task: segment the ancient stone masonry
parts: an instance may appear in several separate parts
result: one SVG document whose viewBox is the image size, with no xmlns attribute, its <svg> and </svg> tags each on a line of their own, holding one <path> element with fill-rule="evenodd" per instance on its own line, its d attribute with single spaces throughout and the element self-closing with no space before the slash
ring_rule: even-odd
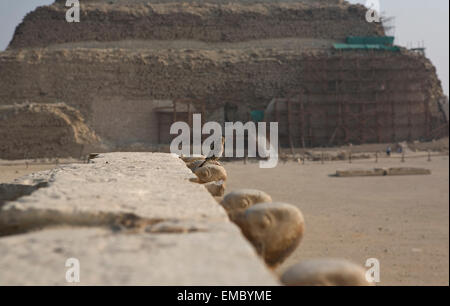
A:
<svg viewBox="0 0 450 306">
<path fill-rule="evenodd" d="M 53 5 L 41 7 L 30 13 L 18 27 L 7 51 L 0 53 L 0 106 L 29 101 L 36 103 L 63 103 L 80 111 L 88 126 L 112 148 L 134 148 L 136 144 L 154 145 L 170 143 L 169 127 L 175 120 L 191 121 L 192 113 L 202 113 L 203 120 L 226 121 L 248 121 L 252 110 L 265 111 L 265 121 L 274 120 L 280 123 L 280 142 L 282 146 L 306 147 L 361 143 L 435 139 L 448 134 L 448 123 L 439 103 L 443 98 L 442 88 L 434 67 L 425 56 L 401 48 L 400 52 L 359 50 L 349 51 L 334 50 L 333 45 L 351 35 L 384 36 L 383 26 L 364 21 L 365 7 L 341 1 L 192 1 L 183 4 L 173 1 L 119 0 L 115 1 L 82 1 L 82 22 L 70 24 L 65 21 L 64 1 L 57 1 Z M 11 152 L 0 157 L 11 158 Z"/>
<path fill-rule="evenodd" d="M 232 1 L 221 4 L 217 1 L 195 1 L 190 4 L 160 1 L 108 1 L 81 1 L 81 23 L 70 24 L 65 21 L 65 0 L 52 5 L 39 8 L 25 17 L 24 21 L 18 28 L 10 45 L 11 49 L 30 47 L 44 47 L 54 44 L 88 41 L 153 40 L 196 40 L 208 42 L 231 42 L 288 37 L 306 38 L 317 37 L 342 40 L 348 35 L 383 35 L 383 27 L 370 24 L 364 21 L 365 12 L 363 6 L 353 6 L 335 1 L 307 1 L 278 3 L 266 1 Z"/>
<path fill-rule="evenodd" d="M 67 285 L 65 261 L 69 258 L 80 260 L 80 285 L 278 285 L 278 281 L 259 258 L 250 244 L 241 234 L 239 229 L 229 221 L 226 213 L 202 185 L 190 181 L 196 177 L 177 156 L 157 153 L 112 153 L 99 156 L 88 164 L 75 164 L 62 166 L 50 171 L 32 174 L 7 186 L 10 196 L 5 203 L 0 202 L 0 285 Z M 21 191 L 15 186 L 22 186 L 22 198 L 17 194 Z"/>
<path fill-rule="evenodd" d="M 302 77 L 297 91 L 293 90 L 287 98 L 273 100 L 266 110 L 267 120 L 280 122 L 281 142 L 292 146 L 305 147 L 354 143 L 375 143 L 420 140 L 429 140 L 445 136 L 448 132 L 448 124 L 439 104 L 443 92 L 434 67 L 427 58 L 403 50 L 401 54 L 348 52 L 324 56 L 313 56 L 305 58 L 302 64 L 303 73 L 309 77 Z"/>
<path fill-rule="evenodd" d="M 99 135 L 108 140 L 120 144 L 135 141 L 154 143 L 158 141 L 157 119 L 152 111 L 155 107 L 151 99 L 179 99 L 195 96 L 196 101 L 205 101 L 207 113 L 211 114 L 227 101 L 257 109 L 265 109 L 271 100 L 279 98 L 292 98 L 296 101 L 291 116 L 295 146 L 302 144 L 302 137 L 307 145 L 394 141 L 434 137 L 432 131 L 444 123 L 437 102 L 442 93 L 434 68 L 427 59 L 410 54 L 338 54 L 330 55 L 321 53 L 313 55 L 277 50 L 255 50 L 250 54 L 240 50 L 217 51 L 213 50 L 191 51 L 184 50 L 135 52 L 124 50 L 102 49 L 69 50 L 50 50 L 8 51 L 0 55 L 0 65 L 7 76 L 0 84 L 0 103 L 10 103 L 33 99 L 39 103 L 63 101 L 80 110 L 87 121 Z M 281 105 L 278 121 L 274 110 L 268 112 L 268 118 L 280 122 L 282 135 L 286 140 L 288 119 L 286 105 Z M 339 120 L 338 114 L 340 105 L 358 114 L 364 109 L 365 119 L 357 120 L 349 115 L 345 127 Z M 296 98 L 300 92 L 305 105 L 304 118 L 300 118 L 300 105 Z M 396 112 L 394 121 L 385 114 Z M 344 127 L 338 129 L 334 140 L 333 134 L 339 124 Z M 375 116 L 369 116 L 369 111 L 379 116 L 378 123 Z M 302 121 L 304 125 L 302 136 L 302 128 L 296 128 Z M 357 79 L 355 75 L 356 70 L 363 79 Z M 430 123 L 430 130 L 426 132 L 426 122 Z"/>
<path fill-rule="evenodd" d="M 188 167 L 197 160 L 205 161 L 205 157 L 179 157 L 175 154 L 153 153 L 109 153 L 96 155 L 88 163 L 63 165 L 47 171 L 30 174 L 9 184 L 0 184 L 0 285 L 170 285 L 174 286 L 193 285 L 251 286 L 290 285 L 370 285 L 364 278 L 365 270 L 353 263 L 326 259 L 315 261 L 301 261 L 287 270 L 279 280 L 280 273 L 275 270 L 299 246 L 305 232 L 305 220 L 299 208 L 287 203 L 272 202 L 270 195 L 258 190 L 237 190 L 222 198 L 223 193 L 212 198 L 208 183 L 224 184 L 227 178 L 225 169 L 219 161 L 206 160 L 204 165 L 191 172 Z M 206 176 L 196 170 L 217 168 L 222 175 Z M 77 263 L 75 268 L 68 261 Z"/>
<path fill-rule="evenodd" d="M 81 155 L 82 151 L 100 147 L 100 139 L 86 124 L 82 116 L 79 111 L 62 103 L 48 104 L 19 104 L 11 106 L 4 106 L 0 105 L 0 158 L 11 159 L 18 158 L 23 159 L 32 158 L 42 158 L 50 156 L 69 157 L 78 151 Z"/>
</svg>

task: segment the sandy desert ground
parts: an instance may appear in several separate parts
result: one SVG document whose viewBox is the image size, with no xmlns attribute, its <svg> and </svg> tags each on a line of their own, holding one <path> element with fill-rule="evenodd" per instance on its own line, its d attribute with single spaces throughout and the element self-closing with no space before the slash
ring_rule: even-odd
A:
<svg viewBox="0 0 450 306">
<path fill-rule="evenodd" d="M 329 257 L 346 258 L 363 266 L 368 258 L 378 258 L 381 268 L 381 285 L 449 285 L 449 156 L 433 157 L 430 163 L 426 157 L 410 159 L 403 164 L 399 158 L 372 160 L 359 160 L 352 163 L 344 162 L 308 162 L 304 166 L 294 162 L 281 163 L 274 169 L 259 169 L 257 163 L 244 164 L 235 162 L 225 164 L 228 173 L 227 192 L 241 188 L 253 188 L 263 190 L 271 194 L 273 200 L 295 204 L 303 212 L 306 223 L 306 230 L 303 242 L 291 257 L 280 267 L 279 272 L 301 259 Z M 336 170 L 356 168 L 370 169 L 377 167 L 424 167 L 432 170 L 432 175 L 426 176 L 371 177 L 344 178 L 330 177 Z"/>
<path fill-rule="evenodd" d="M 370 258 L 377 258 L 381 265 L 381 285 L 449 285 L 449 156 L 438 156 L 428 162 L 426 157 L 418 158 L 408 158 L 404 164 L 398 158 L 381 158 L 377 164 L 374 160 L 356 160 L 351 164 L 345 161 L 333 162 L 308 162 L 304 165 L 294 162 L 281 163 L 274 169 L 260 169 L 255 161 L 244 165 L 242 161 L 224 163 L 228 173 L 227 192 L 241 188 L 253 188 L 263 190 L 271 194 L 274 200 L 295 204 L 302 210 L 306 221 L 306 233 L 302 244 L 295 252 L 280 268 L 279 273 L 300 259 L 330 257 L 346 258 L 362 265 Z M 329 176 L 339 169 L 386 167 L 424 167 L 432 170 L 432 176 L 371 177 L 359 178 L 338 178 Z M 0 165 L 0 183 L 9 182 L 25 174 L 51 168 L 56 165 L 31 165 L 27 168 L 23 165 Z"/>
</svg>

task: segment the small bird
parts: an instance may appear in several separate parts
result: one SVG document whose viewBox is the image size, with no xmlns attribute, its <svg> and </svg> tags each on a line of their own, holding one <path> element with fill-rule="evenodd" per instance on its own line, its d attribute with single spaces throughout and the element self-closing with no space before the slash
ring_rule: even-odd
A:
<svg viewBox="0 0 450 306">
<path fill-rule="evenodd" d="M 90 163 L 90 161 L 96 158 L 101 154 L 97 153 L 90 153 L 89 155 L 88 153 L 87 162 L 88 163 Z"/>
<path fill-rule="evenodd" d="M 201 167 L 206 163 L 209 161 L 217 161 L 222 157 L 224 150 L 225 137 L 223 135 L 221 141 L 221 146 L 219 151 L 217 152 L 216 152 L 215 148 L 208 154 L 212 156 L 208 156 L 199 167 Z"/>
</svg>

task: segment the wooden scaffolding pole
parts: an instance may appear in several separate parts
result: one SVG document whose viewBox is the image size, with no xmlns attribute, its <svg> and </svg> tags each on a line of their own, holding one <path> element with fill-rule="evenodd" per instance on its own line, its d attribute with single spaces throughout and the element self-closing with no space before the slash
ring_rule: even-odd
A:
<svg viewBox="0 0 450 306">
<path fill-rule="evenodd" d="M 287 102 L 286 100 L 287 105 L 288 127 L 288 135 L 289 143 L 291 151 L 291 154 L 294 154 L 294 146 L 292 136 L 292 125 L 291 127 L 292 120 L 291 116 L 292 110 L 292 102 L 290 98 L 288 98 Z"/>
</svg>

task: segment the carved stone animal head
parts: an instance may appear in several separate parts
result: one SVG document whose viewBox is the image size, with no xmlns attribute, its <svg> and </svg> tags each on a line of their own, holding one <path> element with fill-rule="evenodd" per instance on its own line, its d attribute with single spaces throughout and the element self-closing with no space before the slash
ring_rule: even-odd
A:
<svg viewBox="0 0 450 306">
<path fill-rule="evenodd" d="M 236 218 L 235 222 L 241 229 L 244 235 L 253 245 L 260 256 L 262 256 L 267 264 L 271 267 L 275 267 L 283 262 L 299 245 L 304 233 L 304 218 L 300 210 L 296 207 L 292 205 L 283 203 L 264 203 L 255 205 L 246 210 L 244 214 Z"/>
<path fill-rule="evenodd" d="M 272 202 L 272 198 L 266 193 L 262 191 L 250 189 L 241 189 L 228 193 L 223 199 L 220 203 L 227 212 L 231 220 L 234 221 L 237 217 L 245 212 L 245 210 L 258 203 L 267 203 Z"/>
<path fill-rule="evenodd" d="M 207 183 L 215 181 L 219 181 L 221 180 L 226 181 L 227 177 L 226 169 L 221 166 L 213 164 L 208 163 L 201 167 L 194 170 L 194 174 L 198 177 L 199 183 L 204 184 L 202 183 Z"/>
</svg>

